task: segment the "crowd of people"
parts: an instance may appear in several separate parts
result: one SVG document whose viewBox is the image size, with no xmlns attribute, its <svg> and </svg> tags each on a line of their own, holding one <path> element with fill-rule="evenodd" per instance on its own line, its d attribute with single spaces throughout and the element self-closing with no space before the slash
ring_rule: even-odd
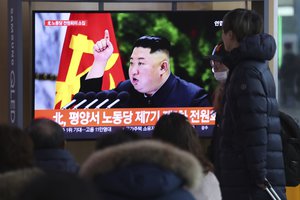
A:
<svg viewBox="0 0 300 200">
<path fill-rule="evenodd" d="M 23 130 L 10 125 L 0 125 L 0 199 L 9 200 L 33 200 L 37 199 L 56 200 L 138 200 L 177 200 L 244 200 L 248 199 L 263 200 L 272 199 L 266 191 L 266 180 L 273 185 L 274 190 L 282 200 L 286 199 L 284 169 L 278 112 L 278 105 L 275 93 L 275 84 L 267 63 L 275 55 L 276 47 L 274 38 L 270 35 L 262 33 L 262 18 L 254 11 L 243 9 L 236 9 L 229 12 L 224 16 L 222 30 L 222 43 L 218 44 L 209 58 L 214 76 L 219 83 L 214 93 L 212 103 L 217 116 L 210 149 L 205 149 L 194 127 L 182 113 L 163 114 L 157 122 L 151 138 L 143 138 L 127 129 L 121 129 L 98 138 L 94 150 L 80 166 L 65 146 L 64 132 L 61 126 L 49 119 L 36 119 Z M 169 68 L 169 45 L 162 37 L 140 37 L 133 49 L 129 73 L 130 79 L 120 86 L 132 93 L 139 100 L 129 105 L 157 106 L 158 98 L 162 91 L 169 91 L 171 96 L 162 95 L 167 103 L 159 106 L 168 106 L 174 102 L 171 92 L 175 82 L 188 99 L 186 105 L 207 105 L 208 97 L 202 93 L 202 89 L 179 79 L 171 74 Z M 112 51 L 108 32 L 105 38 L 97 43 L 94 49 L 96 56 L 107 61 Z M 101 77 L 104 72 L 103 68 L 96 67 L 97 63 L 106 66 L 98 60 L 82 82 L 101 82 Z M 147 77 L 142 78 L 143 70 L 150 70 L 151 66 L 156 68 L 151 69 L 155 82 L 147 82 Z M 153 55 L 152 42 L 166 46 Z M 91 88 L 94 84 L 89 84 L 80 89 Z M 150 90 L 144 90 L 150 86 Z M 194 88 L 196 92 L 190 92 Z"/>
</svg>

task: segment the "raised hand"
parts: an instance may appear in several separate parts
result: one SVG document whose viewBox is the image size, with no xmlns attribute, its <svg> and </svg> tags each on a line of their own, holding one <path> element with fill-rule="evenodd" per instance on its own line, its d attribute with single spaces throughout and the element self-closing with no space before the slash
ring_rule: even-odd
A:
<svg viewBox="0 0 300 200">
<path fill-rule="evenodd" d="M 102 77 L 104 73 L 105 69 L 105 67 L 109 59 L 113 52 L 113 46 L 111 42 L 110 41 L 109 31 L 107 30 L 105 30 L 104 34 L 104 38 L 96 42 L 96 43 L 93 48 L 94 57 L 94 61 L 92 66 L 91 69 L 87 75 L 86 79 L 97 78 Z"/>
<path fill-rule="evenodd" d="M 110 41 L 109 31 L 107 30 L 105 30 L 104 34 L 104 38 L 96 42 L 96 44 L 94 46 L 94 59 L 97 61 L 95 62 L 104 61 L 108 62 L 107 61 L 112 54 L 113 52 L 113 47 L 111 42 Z"/>
</svg>

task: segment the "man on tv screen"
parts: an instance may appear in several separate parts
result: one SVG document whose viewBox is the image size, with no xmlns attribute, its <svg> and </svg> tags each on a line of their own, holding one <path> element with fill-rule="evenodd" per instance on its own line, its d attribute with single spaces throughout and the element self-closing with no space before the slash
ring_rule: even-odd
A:
<svg viewBox="0 0 300 200">
<path fill-rule="evenodd" d="M 134 42 L 132 53 L 130 58 L 129 75 L 129 80 L 126 80 L 117 85 L 117 87 L 113 90 L 118 93 L 126 91 L 129 95 L 129 99 L 123 107 L 133 107 L 137 108 L 146 107 L 207 107 L 211 106 L 208 96 L 204 89 L 194 84 L 179 78 L 171 73 L 169 60 L 171 44 L 166 38 L 158 36 L 142 36 Z M 105 30 L 105 34 L 104 38 L 94 44 L 94 62 L 89 72 L 81 78 L 81 85 L 80 92 L 99 92 L 102 84 L 102 78 L 105 71 L 105 67 L 109 59 L 113 52 L 113 46 L 110 40 L 108 30 Z"/>
</svg>

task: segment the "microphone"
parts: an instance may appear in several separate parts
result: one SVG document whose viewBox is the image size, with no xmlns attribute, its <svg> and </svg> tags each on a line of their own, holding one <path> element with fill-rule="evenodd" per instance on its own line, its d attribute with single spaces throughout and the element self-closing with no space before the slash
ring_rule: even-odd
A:
<svg viewBox="0 0 300 200">
<path fill-rule="evenodd" d="M 108 94 L 105 100 L 103 101 L 94 108 L 99 108 L 103 106 L 104 104 L 108 103 L 108 102 L 116 99 L 118 93 L 117 92 L 113 90 L 109 90 L 108 93 Z"/>
<path fill-rule="evenodd" d="M 84 107 L 84 109 L 95 108 L 95 105 L 97 102 L 105 100 L 108 95 L 109 92 L 107 91 L 101 91 L 97 93 L 95 99 L 90 103 Z"/>
<path fill-rule="evenodd" d="M 129 98 L 129 93 L 125 91 L 121 91 L 117 96 L 116 100 L 115 100 L 105 108 L 108 108 L 106 109 L 111 108 L 120 102 L 120 104 L 122 103 L 124 104 L 128 102 Z"/>
<path fill-rule="evenodd" d="M 86 95 L 82 92 L 79 92 L 74 95 L 72 100 L 68 104 L 61 108 L 61 109 L 65 110 L 63 109 L 68 109 L 73 106 L 76 102 L 81 101 L 85 96 Z"/>
<path fill-rule="evenodd" d="M 78 104 L 73 107 L 73 109 L 75 109 L 82 108 L 86 102 L 87 102 L 95 98 L 96 93 L 94 92 L 90 92 L 86 93 L 86 94 L 83 100 L 81 100 Z"/>
</svg>

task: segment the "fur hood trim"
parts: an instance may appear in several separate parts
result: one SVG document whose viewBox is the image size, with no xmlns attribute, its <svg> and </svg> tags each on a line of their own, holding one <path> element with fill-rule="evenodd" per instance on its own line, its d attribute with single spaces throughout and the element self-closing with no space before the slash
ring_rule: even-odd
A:
<svg viewBox="0 0 300 200">
<path fill-rule="evenodd" d="M 154 164 L 165 169 L 172 171 L 184 180 L 185 186 L 191 189 L 199 187 L 203 178 L 203 169 L 196 157 L 189 153 L 173 146 L 159 141 L 151 140 L 143 140 L 139 141 L 135 141 L 109 147 L 105 149 L 94 152 L 82 165 L 80 171 L 80 176 L 91 180 L 96 174 L 102 174 L 127 166 L 137 163 L 145 163 Z"/>
</svg>

